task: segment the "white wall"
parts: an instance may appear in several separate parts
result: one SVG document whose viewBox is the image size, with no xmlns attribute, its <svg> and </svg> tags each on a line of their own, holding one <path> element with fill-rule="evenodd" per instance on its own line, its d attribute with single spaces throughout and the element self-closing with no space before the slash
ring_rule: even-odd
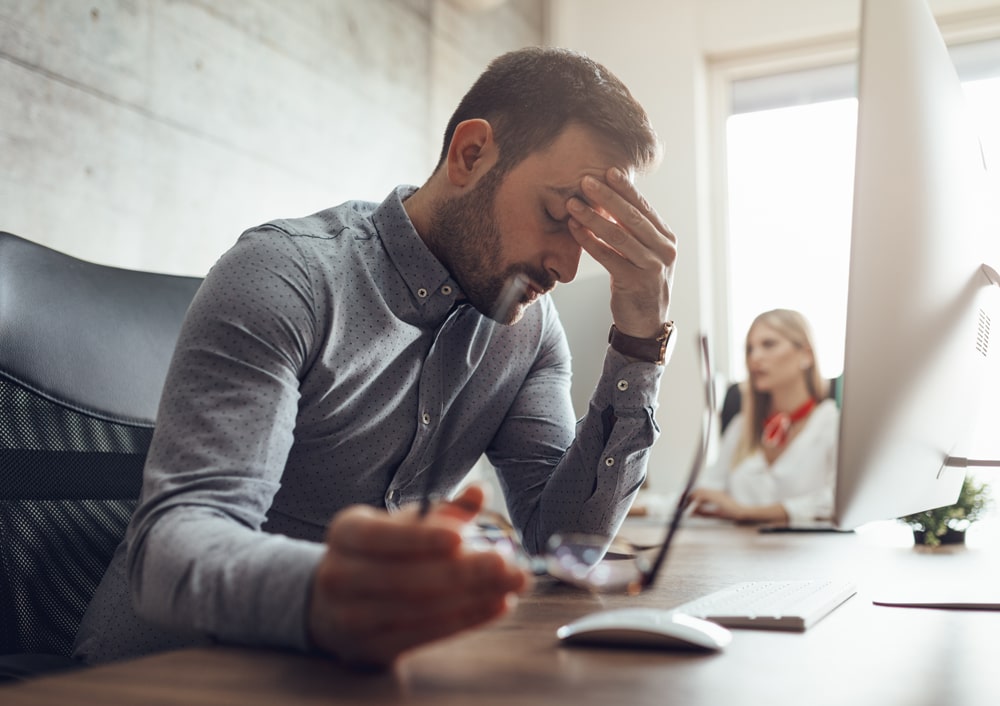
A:
<svg viewBox="0 0 1000 706">
<path fill-rule="evenodd" d="M 723 328 L 715 326 L 713 291 L 717 286 L 712 250 L 715 238 L 711 187 L 719 173 L 713 172 L 709 70 L 712 65 L 746 55 L 854 40 L 860 16 L 860 0 L 571 0 L 551 0 L 550 42 L 584 51 L 616 72 L 646 107 L 665 145 L 665 158 L 658 172 L 638 182 L 646 195 L 679 236 L 679 263 L 671 310 L 682 337 L 674 361 L 665 372 L 658 418 L 664 433 L 653 452 L 650 468 L 650 486 L 660 492 L 675 490 L 690 459 L 697 440 L 699 399 L 694 333 L 702 327 L 719 343 Z M 980 17 L 998 18 L 999 0 L 930 0 L 937 17 L 974 29 Z"/>
</svg>

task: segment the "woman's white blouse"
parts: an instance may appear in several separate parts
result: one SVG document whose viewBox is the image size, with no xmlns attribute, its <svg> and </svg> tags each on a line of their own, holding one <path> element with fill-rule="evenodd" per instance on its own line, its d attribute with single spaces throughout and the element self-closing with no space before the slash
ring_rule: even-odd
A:
<svg viewBox="0 0 1000 706">
<path fill-rule="evenodd" d="M 704 470 L 699 486 L 726 491 L 737 502 L 747 505 L 767 505 L 780 502 L 786 510 L 791 524 L 832 519 L 839 420 L 839 411 L 834 400 L 827 399 L 820 403 L 809 416 L 805 424 L 780 456 L 770 465 L 760 449 L 733 468 L 733 461 L 744 423 L 743 414 L 737 414 L 723 433 L 718 460 Z"/>
</svg>

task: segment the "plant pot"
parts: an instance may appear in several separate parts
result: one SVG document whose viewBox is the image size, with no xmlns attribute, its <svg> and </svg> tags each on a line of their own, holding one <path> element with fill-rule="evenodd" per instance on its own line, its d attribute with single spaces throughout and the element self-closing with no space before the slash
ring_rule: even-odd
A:
<svg viewBox="0 0 1000 706">
<path fill-rule="evenodd" d="M 949 528 L 938 538 L 941 545 L 960 545 L 965 543 L 966 531 Z M 915 544 L 923 546 L 928 545 L 927 538 L 927 531 L 914 529 L 913 534 Z"/>
</svg>

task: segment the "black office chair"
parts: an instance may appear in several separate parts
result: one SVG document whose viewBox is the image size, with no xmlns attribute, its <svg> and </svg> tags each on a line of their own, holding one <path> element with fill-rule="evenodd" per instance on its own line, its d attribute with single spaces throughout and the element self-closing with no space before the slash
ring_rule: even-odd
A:
<svg viewBox="0 0 1000 706">
<path fill-rule="evenodd" d="M 733 383 L 727 389 L 722 406 L 720 410 L 720 433 L 724 432 L 726 428 L 732 420 L 741 409 L 742 399 L 742 395 L 740 387 L 740 383 Z M 829 384 L 828 397 L 835 400 L 839 408 L 841 400 L 841 392 L 842 376 L 829 379 Z"/>
<path fill-rule="evenodd" d="M 126 270 L 86 262 L 0 231 L 0 682 L 78 666 L 69 656 L 75 632 L 93 592 L 123 535 L 140 490 L 142 471 L 164 380 L 182 320 L 201 279 Z"/>
</svg>

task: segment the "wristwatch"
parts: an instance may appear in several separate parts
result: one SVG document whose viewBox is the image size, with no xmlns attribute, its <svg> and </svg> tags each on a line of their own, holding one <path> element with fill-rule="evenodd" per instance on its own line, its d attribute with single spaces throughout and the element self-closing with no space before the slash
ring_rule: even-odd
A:
<svg viewBox="0 0 1000 706">
<path fill-rule="evenodd" d="M 655 337 L 649 338 L 640 338 L 627 335 L 618 330 L 613 323 L 610 329 L 608 340 L 611 347 L 624 355 L 661 365 L 665 365 L 670 360 L 676 341 L 674 322 L 670 321 L 664 324 L 662 333 Z"/>
</svg>

